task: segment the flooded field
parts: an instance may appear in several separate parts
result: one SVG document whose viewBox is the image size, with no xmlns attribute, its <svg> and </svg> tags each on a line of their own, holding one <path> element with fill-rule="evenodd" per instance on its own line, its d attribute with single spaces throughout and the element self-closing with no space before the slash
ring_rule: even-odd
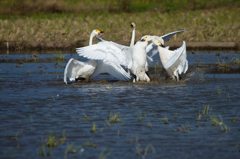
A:
<svg viewBox="0 0 240 159">
<path fill-rule="evenodd" d="M 67 85 L 63 83 L 63 70 L 69 58 L 81 58 L 74 54 L 12 54 L 8 55 L 1 53 L 0 58 L 0 130 L 0 158 L 102 158 L 212 158 L 237 158 L 240 154 L 240 126 L 239 122 L 240 102 L 240 74 L 238 61 L 240 54 L 230 53 L 188 53 L 189 69 L 184 81 L 179 82 L 165 81 L 154 81 L 149 84 L 145 83 L 119 82 L 107 74 L 100 75 L 89 83 L 75 83 Z M 150 72 L 152 76 L 156 71 L 155 65 L 160 61 L 158 56 L 151 66 Z"/>
</svg>

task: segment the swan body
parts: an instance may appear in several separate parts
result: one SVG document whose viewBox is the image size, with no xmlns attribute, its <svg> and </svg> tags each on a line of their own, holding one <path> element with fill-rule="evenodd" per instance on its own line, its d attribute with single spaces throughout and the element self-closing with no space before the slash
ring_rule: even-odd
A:
<svg viewBox="0 0 240 159">
<path fill-rule="evenodd" d="M 78 61 L 74 59 L 70 59 L 67 64 L 64 73 L 64 81 L 67 85 L 67 78 L 68 76 L 70 81 L 75 81 L 76 78 L 85 78 L 87 82 L 89 82 L 91 78 L 101 73 L 108 73 L 113 76 L 120 80 L 121 80 L 125 81 L 130 79 L 131 78 L 130 75 L 126 74 L 125 73 L 124 69 L 118 65 L 112 62 L 108 62 L 104 60 L 99 61 L 93 60 L 92 59 L 87 62 L 84 62 Z M 90 36 L 89 45 L 90 47 L 92 44 L 92 40 L 95 35 L 99 40 L 101 40 L 102 42 L 106 41 L 98 37 L 99 34 L 104 33 L 98 30 L 93 30 Z"/>
<path fill-rule="evenodd" d="M 152 41 L 154 45 L 157 45 L 160 58 L 160 59 L 169 76 L 174 79 L 175 79 L 175 76 L 178 82 L 179 80 L 179 75 L 186 72 L 188 69 L 188 63 L 187 59 L 186 46 L 185 41 L 183 41 L 183 45 L 179 48 L 173 51 L 169 50 L 166 48 L 164 48 L 164 44 L 163 46 L 164 40 L 160 38 L 154 38 Z"/>
</svg>

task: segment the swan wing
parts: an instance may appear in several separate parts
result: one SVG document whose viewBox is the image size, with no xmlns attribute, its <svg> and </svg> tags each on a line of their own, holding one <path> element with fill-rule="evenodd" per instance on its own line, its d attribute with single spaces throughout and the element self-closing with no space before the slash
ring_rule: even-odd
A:
<svg viewBox="0 0 240 159">
<path fill-rule="evenodd" d="M 67 85 L 67 77 L 68 77 L 70 81 L 74 81 L 76 76 L 77 71 L 86 64 L 83 63 L 83 62 L 76 60 L 72 58 L 68 61 L 68 62 L 65 68 L 64 73 L 64 81 Z"/>
<path fill-rule="evenodd" d="M 166 34 L 160 37 L 164 40 L 164 43 L 167 41 L 173 36 L 178 33 L 185 31 L 185 29 L 183 30 L 177 31 Z"/>
<path fill-rule="evenodd" d="M 175 53 L 167 62 L 164 67 L 166 69 L 171 68 L 175 68 L 174 70 L 176 71 L 177 70 L 180 75 L 183 71 L 185 74 L 188 68 L 188 63 L 187 59 L 186 46 L 185 41 L 183 41 L 183 45 L 179 48 L 174 51 Z"/>
<path fill-rule="evenodd" d="M 107 61 L 103 60 L 105 61 L 96 61 L 98 62 L 98 66 L 94 73 L 93 73 L 91 77 L 93 77 L 98 75 L 102 73 L 107 73 L 113 76 L 119 80 L 126 81 L 127 81 L 132 78 L 131 77 L 121 66 L 111 62 Z"/>
<path fill-rule="evenodd" d="M 152 57 L 159 53 L 158 48 L 158 46 L 157 46 L 152 43 L 151 43 L 146 47 L 147 57 L 152 59 Z M 169 46 L 164 47 L 168 50 L 169 50 Z M 149 60 L 152 61 L 154 60 Z"/>
<path fill-rule="evenodd" d="M 132 55 L 128 55 L 128 54 L 130 47 L 122 47 L 121 49 L 114 44 L 113 43 L 113 42 L 104 41 L 90 46 L 89 46 L 78 48 L 76 49 L 78 54 L 81 56 L 91 59 L 100 60 L 104 60 L 115 63 L 121 65 L 126 66 L 130 65 L 128 63 L 128 58 Z"/>
</svg>

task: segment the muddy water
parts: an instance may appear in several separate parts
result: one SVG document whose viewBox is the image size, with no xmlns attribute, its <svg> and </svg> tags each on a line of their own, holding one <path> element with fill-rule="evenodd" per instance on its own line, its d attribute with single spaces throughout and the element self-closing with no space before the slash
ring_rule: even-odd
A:
<svg viewBox="0 0 240 159">
<path fill-rule="evenodd" d="M 67 85 L 63 84 L 63 71 L 68 59 L 77 55 L 67 53 L 63 62 L 50 61 L 46 62 L 39 61 L 28 63 L 19 64 L 12 59 L 21 59 L 21 56 L 31 56 L 29 55 L 9 55 L 0 57 L 9 59 L 8 63 L 0 63 L 0 122 L 0 158 L 43 158 L 44 154 L 48 158 L 96 158 L 100 157 L 115 158 L 238 158 L 240 149 L 239 101 L 240 97 L 239 73 L 217 74 L 206 73 L 199 77 L 196 72 L 191 72 L 187 82 L 153 82 L 149 84 L 133 84 L 129 82 L 119 82 L 108 75 L 101 75 L 96 78 L 97 82 L 93 82 L 86 84 L 76 83 Z M 190 66 L 196 65 L 201 61 L 207 64 L 216 64 L 220 59 L 228 62 L 234 57 L 239 58 L 239 54 L 221 54 L 217 57 L 215 53 L 196 53 L 187 55 Z M 47 145 L 50 134 L 55 137 L 56 147 L 49 148 Z M 54 57 L 54 54 L 40 54 L 39 59 Z M 110 114 L 116 116 L 116 123 L 108 122 Z M 91 133 L 94 122 L 96 126 L 96 133 Z M 66 152 L 72 143 L 74 148 L 66 154 Z M 213 121 L 214 117 L 220 122 L 217 126 Z M 198 77 L 197 81 L 192 77 Z M 103 78 L 107 81 L 99 81 Z"/>
</svg>

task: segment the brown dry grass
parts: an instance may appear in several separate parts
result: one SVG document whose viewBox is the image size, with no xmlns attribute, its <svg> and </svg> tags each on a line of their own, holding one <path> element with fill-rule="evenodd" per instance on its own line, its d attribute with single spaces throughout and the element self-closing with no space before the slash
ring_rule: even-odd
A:
<svg viewBox="0 0 240 159">
<path fill-rule="evenodd" d="M 240 22 L 239 9 L 231 10 L 217 9 L 215 10 L 203 10 L 173 13 L 149 12 L 127 13 L 117 13 L 85 14 L 41 14 L 29 16 L 19 16 L 4 18 L 0 19 L 0 41 L 33 41 L 42 42 L 40 41 L 74 42 L 83 40 L 88 41 L 91 31 L 94 29 L 104 30 L 105 33 L 102 38 L 113 41 L 130 41 L 131 33 L 130 23 L 134 21 L 137 25 L 136 34 L 136 40 L 139 40 L 142 36 L 147 34 L 152 35 L 162 35 L 176 30 L 187 29 L 187 31 L 177 35 L 169 41 L 196 41 L 200 42 L 211 41 L 234 41 L 232 42 L 240 41 Z"/>
</svg>

